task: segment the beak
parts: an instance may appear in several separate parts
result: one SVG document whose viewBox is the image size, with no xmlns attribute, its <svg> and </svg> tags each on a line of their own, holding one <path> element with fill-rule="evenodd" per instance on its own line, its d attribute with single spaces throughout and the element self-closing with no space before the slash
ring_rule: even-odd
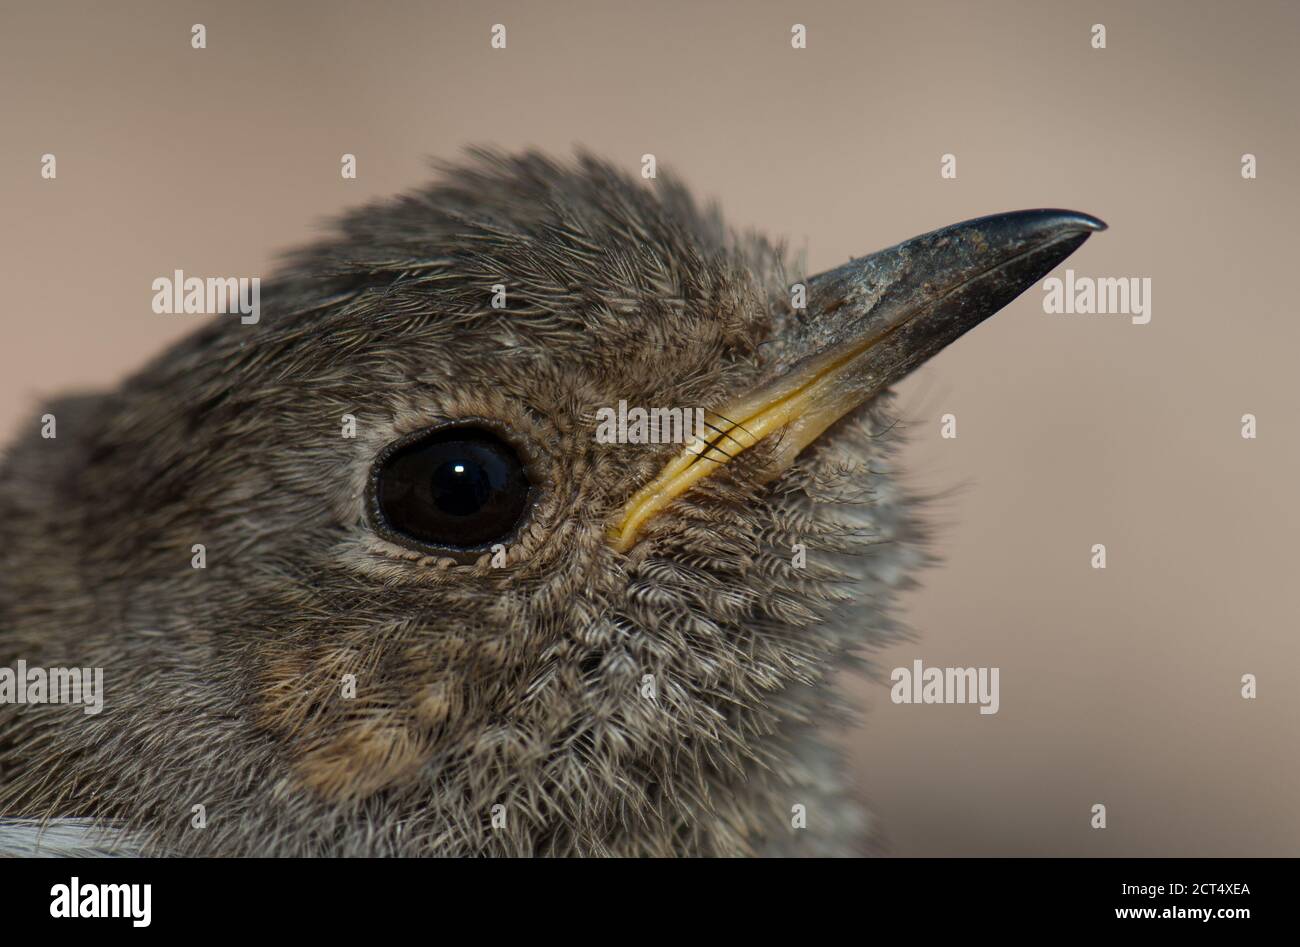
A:
<svg viewBox="0 0 1300 947">
<path fill-rule="evenodd" d="M 1066 210 L 1027 210 L 980 218 L 934 231 L 813 277 L 807 281 L 807 318 L 788 347 L 800 353 L 776 378 L 706 416 L 709 438 L 692 442 L 652 482 L 635 494 L 610 526 L 610 541 L 620 552 L 630 549 L 650 519 L 693 485 L 766 437 L 780 433 L 762 476 L 769 480 L 784 471 L 799 453 L 839 419 L 903 377 L 1032 286 L 1105 224 L 1092 216 Z"/>
</svg>

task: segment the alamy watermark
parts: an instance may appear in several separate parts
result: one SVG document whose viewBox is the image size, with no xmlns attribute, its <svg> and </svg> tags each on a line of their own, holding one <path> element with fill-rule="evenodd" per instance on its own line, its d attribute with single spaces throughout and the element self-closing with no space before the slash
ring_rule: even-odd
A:
<svg viewBox="0 0 1300 947">
<path fill-rule="evenodd" d="M 705 421 L 705 411 L 701 408 L 656 408 L 628 407 L 626 400 L 619 400 L 617 408 L 603 407 L 597 410 L 596 442 L 603 444 L 623 443 L 636 444 L 685 444 L 705 441 L 708 427 Z"/>
<path fill-rule="evenodd" d="M 897 704 L 912 704 L 916 703 L 979 704 L 979 714 L 991 715 L 997 713 L 1000 705 L 999 688 L 999 668 L 976 667 L 924 667 L 922 660 L 916 659 L 911 668 L 903 667 L 895 668 L 891 674 L 891 701 Z"/>
<path fill-rule="evenodd" d="M 148 883 L 109 884 L 105 883 L 82 883 L 78 876 L 72 876 L 68 884 L 57 884 L 51 887 L 50 916 L 54 918 L 129 918 L 135 928 L 150 927 L 152 886 Z"/>
<path fill-rule="evenodd" d="M 186 277 L 179 268 L 169 277 L 160 277 L 153 280 L 152 287 L 155 293 L 152 302 L 153 312 L 160 314 L 214 314 L 239 313 L 241 323 L 248 325 L 257 324 L 260 317 L 260 278 L 234 277 Z"/>
<path fill-rule="evenodd" d="M 16 662 L 16 668 L 0 667 L 0 703 L 31 704 L 84 704 L 84 714 L 97 715 L 103 709 L 103 668 L 29 667 L 24 659 Z"/>
<path fill-rule="evenodd" d="M 1072 269 L 1066 269 L 1064 281 L 1057 277 L 1050 277 L 1043 281 L 1044 296 L 1043 311 L 1049 314 L 1128 314 L 1135 325 L 1145 325 L 1151 321 L 1151 277 L 1107 277 L 1095 278 L 1076 275 Z"/>
</svg>

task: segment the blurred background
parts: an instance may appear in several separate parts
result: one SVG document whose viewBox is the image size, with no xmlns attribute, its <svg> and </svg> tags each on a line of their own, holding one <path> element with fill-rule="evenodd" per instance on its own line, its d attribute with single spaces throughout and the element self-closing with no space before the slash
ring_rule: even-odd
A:
<svg viewBox="0 0 1300 947">
<path fill-rule="evenodd" d="M 900 387 L 912 440 L 903 458 L 912 488 L 943 494 L 929 509 L 943 560 L 902 603 L 915 639 L 877 655 L 878 666 L 1000 666 L 1001 712 L 987 717 L 971 706 L 893 706 L 885 684 L 849 682 L 869 713 L 843 741 L 891 855 L 1300 855 L 1300 784 L 1296 549 L 1300 531 L 1300 393 L 1293 367 L 1300 344 L 1294 285 L 1300 142 L 1300 5 L 1280 2 L 578 2 L 386 3 L 6 3 L 0 13 L 0 271 L 8 300 L 0 320 L 0 437 L 39 423 L 44 398 L 67 389 L 110 386 L 196 323 L 152 313 L 150 281 L 162 273 L 269 275 L 279 254 L 317 233 L 323 217 L 426 181 L 428 157 L 453 158 L 473 142 L 568 153 L 579 143 L 634 171 L 647 151 L 725 209 L 732 225 L 786 238 L 814 272 L 961 218 L 1041 205 L 1095 213 L 1111 225 L 1068 261 L 1079 275 L 1152 278 L 1152 322 L 1137 327 L 1125 316 L 1045 316 L 1038 288 L 941 355 Z M 357 155 L 358 180 L 340 178 L 342 154 Z M 1244 673 L 1258 675 L 1258 700 L 1239 696 Z M 1108 569 L 1090 568 L 1092 544 L 1107 545 Z M 958 438 L 939 438 L 942 414 L 956 414 Z M 41 180 L 42 154 L 56 154 L 58 179 Z M 1258 180 L 1242 180 L 1242 154 L 1257 155 Z M 1258 416 L 1258 439 L 1240 437 L 1242 414 Z M 507 49 L 489 48 L 492 24 L 507 26 Z M 1107 805 L 1108 829 L 1089 827 L 1094 803 Z M 190 48 L 193 23 L 207 26 L 207 49 Z M 792 24 L 807 26 L 807 49 L 791 49 Z M 940 179 L 943 154 L 956 155 L 957 179 Z M 1106 25 L 1106 49 L 1091 48 L 1096 23 Z"/>
</svg>

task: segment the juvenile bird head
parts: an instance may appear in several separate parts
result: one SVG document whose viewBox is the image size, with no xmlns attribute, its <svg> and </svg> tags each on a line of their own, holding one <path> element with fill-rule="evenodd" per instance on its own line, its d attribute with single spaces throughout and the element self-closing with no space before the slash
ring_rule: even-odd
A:
<svg viewBox="0 0 1300 947">
<path fill-rule="evenodd" d="M 925 558 L 907 496 L 889 480 L 888 386 L 1027 288 L 1103 224 L 1070 211 L 1027 211 L 956 225 L 806 280 L 764 239 L 735 236 L 668 177 L 640 183 L 589 157 L 565 167 L 541 157 L 479 153 L 425 190 L 344 216 L 333 237 L 295 256 L 265 291 L 258 325 L 222 316 L 112 392 L 56 404 L 58 439 L 23 438 L 0 474 L 0 657 L 36 664 L 104 667 L 105 712 L 92 717 L 58 705 L 0 706 L 0 816 L 96 819 L 149 851 L 271 854 L 736 853 L 839 850 L 861 823 L 817 734 L 839 712 L 830 677 L 892 634 L 891 594 Z M 596 436 L 620 406 L 661 411 L 638 438 Z M 805 842 L 788 828 L 795 803 L 821 813 Z M 193 806 L 204 805 L 207 828 L 192 827 Z M 194 544 L 203 544 L 206 568 L 192 568 Z"/>
</svg>

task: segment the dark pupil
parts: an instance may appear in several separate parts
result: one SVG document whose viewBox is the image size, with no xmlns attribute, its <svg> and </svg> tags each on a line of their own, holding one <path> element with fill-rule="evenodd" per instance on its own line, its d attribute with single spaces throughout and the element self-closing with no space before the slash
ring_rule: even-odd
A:
<svg viewBox="0 0 1300 947">
<path fill-rule="evenodd" d="M 462 549 L 486 546 L 507 536 L 519 522 L 527 504 L 530 487 L 524 468 L 514 450 L 491 432 L 475 428 L 447 428 L 398 449 L 386 458 L 376 476 L 376 501 L 384 523 L 390 529 L 427 544 Z"/>
<path fill-rule="evenodd" d="M 493 481 L 484 466 L 470 456 L 471 451 L 467 450 L 453 459 L 445 461 L 434 471 L 432 481 L 432 495 L 434 504 L 445 513 L 455 516 L 468 516 L 480 511 L 489 500 Z"/>
</svg>

